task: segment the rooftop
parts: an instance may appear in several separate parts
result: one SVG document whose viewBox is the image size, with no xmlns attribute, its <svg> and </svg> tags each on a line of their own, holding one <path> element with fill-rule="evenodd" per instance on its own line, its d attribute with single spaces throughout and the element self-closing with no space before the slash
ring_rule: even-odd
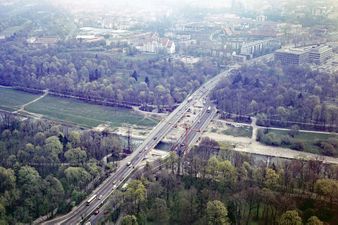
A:
<svg viewBox="0 0 338 225">
<path fill-rule="evenodd" d="M 283 48 L 285 49 L 280 49 L 275 52 L 278 53 L 283 53 L 296 54 L 300 55 L 306 53 L 307 51 L 303 49 L 297 48 Z"/>
<path fill-rule="evenodd" d="M 322 53 L 330 50 L 333 49 L 328 46 L 313 46 L 310 50 L 310 52 L 315 53 Z"/>
</svg>

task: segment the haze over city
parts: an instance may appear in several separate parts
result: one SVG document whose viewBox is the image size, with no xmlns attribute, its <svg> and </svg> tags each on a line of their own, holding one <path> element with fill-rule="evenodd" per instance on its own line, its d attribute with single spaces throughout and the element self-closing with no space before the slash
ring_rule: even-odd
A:
<svg viewBox="0 0 338 225">
<path fill-rule="evenodd" d="M 338 214 L 338 1 L 332 0 L 145 0 L 0 0 L 0 225 L 32 224 L 55 225 L 100 224 L 149 225 L 337 225 Z"/>
</svg>

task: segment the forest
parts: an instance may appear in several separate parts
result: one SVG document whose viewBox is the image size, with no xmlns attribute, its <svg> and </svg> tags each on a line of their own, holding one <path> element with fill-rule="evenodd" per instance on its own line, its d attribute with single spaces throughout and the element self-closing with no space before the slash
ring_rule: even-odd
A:
<svg viewBox="0 0 338 225">
<path fill-rule="evenodd" d="M 116 212 L 122 213 L 122 225 L 152 224 L 209 225 L 226 225 L 230 224 L 243 225 L 256 224 L 275 225 L 311 225 L 336 224 L 338 212 L 338 166 L 323 164 L 318 161 L 284 160 L 267 165 L 265 160 L 260 161 L 250 156 L 220 148 L 217 143 L 211 140 L 204 139 L 200 145 L 192 150 L 190 154 L 184 159 L 180 159 L 174 152 L 163 162 L 163 166 L 159 169 L 153 169 L 151 165 L 147 165 L 145 169 L 137 174 L 134 180 L 130 181 L 125 191 L 120 193 L 116 198 L 113 206 L 119 205 L 118 210 L 115 206 L 110 209 L 113 213 L 110 220 L 116 219 Z"/>
<path fill-rule="evenodd" d="M 7 224 L 30 223 L 35 219 L 46 214 L 56 214 L 56 208 L 58 213 L 65 213 L 85 198 L 90 191 L 104 179 L 106 175 L 115 169 L 115 163 L 105 165 L 100 162 L 103 156 L 112 153 L 115 160 L 120 159 L 120 153 L 122 149 L 122 144 L 119 138 L 106 132 L 99 133 L 91 131 L 82 131 L 62 126 L 48 121 L 27 119 L 23 121 L 7 113 L 0 113 L 0 225 Z"/>
<path fill-rule="evenodd" d="M 157 106 L 160 110 L 161 106 L 171 107 L 183 101 L 187 95 L 197 88 L 209 78 L 219 72 L 218 67 L 214 65 L 209 58 L 193 65 L 186 64 L 166 54 L 152 54 L 138 53 L 135 48 L 125 43 L 114 43 L 108 46 L 105 41 L 94 43 L 84 43 L 75 39 L 75 34 L 79 31 L 71 14 L 69 14 L 45 2 L 41 4 L 29 4 L 25 7 L 19 7 L 20 2 L 0 10 L 5 17 L 0 19 L 0 30 L 17 30 L 8 35 L 7 40 L 1 40 L 0 51 L 0 84 L 25 88 L 32 88 L 42 90 L 47 89 L 57 93 L 77 96 L 89 100 L 94 99 L 98 101 L 124 103 L 128 105 L 146 105 Z M 52 37 L 60 40 L 54 44 L 33 44 L 26 41 L 31 37 Z M 30 11 L 39 11 L 38 16 Z M 121 50 L 114 53 L 113 48 Z"/>
<path fill-rule="evenodd" d="M 193 66 L 186 66 L 183 62 L 172 59 L 166 56 L 144 56 L 126 57 L 121 54 L 106 53 L 105 51 L 87 51 L 87 47 L 79 46 L 75 43 L 61 43 L 56 46 L 48 48 L 41 46 L 29 46 L 24 42 L 14 41 L 1 44 L 0 49 L 0 84 L 14 86 L 33 88 L 41 90 L 47 89 L 59 93 L 77 96 L 88 99 L 99 99 L 106 101 L 124 102 L 128 104 L 144 105 L 148 104 L 157 106 L 166 105 L 173 105 L 182 101 L 192 91 L 199 87 L 208 78 L 215 75 L 218 71 L 210 61 L 206 60 Z"/>
<path fill-rule="evenodd" d="M 233 72 L 228 79 L 224 79 L 215 89 L 212 96 L 218 107 L 223 113 L 224 118 L 232 116 L 242 117 L 257 116 L 257 125 L 267 126 L 290 127 L 295 124 L 304 129 L 313 129 L 334 131 L 338 129 L 338 107 L 336 102 L 338 95 L 338 74 L 330 74 L 323 72 L 312 70 L 307 67 L 291 66 L 283 67 L 273 62 L 266 64 L 258 64 L 249 66 L 245 66 Z"/>
</svg>

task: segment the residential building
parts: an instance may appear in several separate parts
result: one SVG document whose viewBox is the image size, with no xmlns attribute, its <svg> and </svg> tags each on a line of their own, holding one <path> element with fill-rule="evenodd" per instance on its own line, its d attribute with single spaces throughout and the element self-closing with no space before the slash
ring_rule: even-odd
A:
<svg viewBox="0 0 338 225">
<path fill-rule="evenodd" d="M 267 20 L 267 17 L 263 15 L 259 15 L 256 17 L 256 21 L 259 22 L 263 22 Z"/>
<path fill-rule="evenodd" d="M 76 41 L 77 40 L 83 43 L 92 43 L 97 42 L 104 41 L 104 37 L 96 35 L 77 35 L 76 37 Z"/>
<path fill-rule="evenodd" d="M 327 46 L 313 46 L 309 51 L 309 61 L 313 63 L 320 64 L 321 64 L 331 57 L 332 57 L 333 53 L 333 51 L 331 47 Z"/>
<path fill-rule="evenodd" d="M 161 41 L 161 47 L 165 49 L 168 54 L 174 54 L 176 49 L 175 44 L 175 43 L 167 38 L 162 38 Z"/>
<path fill-rule="evenodd" d="M 59 38 L 57 37 L 51 37 L 48 36 L 44 37 L 32 37 L 26 40 L 30 44 L 46 46 L 54 45 L 58 43 L 59 42 Z"/>
<path fill-rule="evenodd" d="M 289 48 L 291 49 L 281 49 L 276 51 L 274 55 L 276 61 L 280 61 L 283 65 L 300 65 L 305 63 L 308 62 L 308 51 L 303 49 L 299 49 L 293 48 L 294 49 Z"/>
<path fill-rule="evenodd" d="M 156 33 L 145 33 L 143 34 L 135 35 L 130 41 L 130 43 L 134 45 L 139 51 L 143 52 L 154 53 L 158 53 L 162 51 L 163 51 L 169 54 L 174 54 L 176 50 L 176 48 L 175 43 L 171 40 L 167 38 L 160 38 L 158 34 Z"/>
</svg>

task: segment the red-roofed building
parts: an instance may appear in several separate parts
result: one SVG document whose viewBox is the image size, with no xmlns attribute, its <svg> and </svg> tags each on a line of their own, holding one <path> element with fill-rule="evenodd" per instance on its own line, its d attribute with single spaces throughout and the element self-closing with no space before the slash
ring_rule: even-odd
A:
<svg viewBox="0 0 338 225">
<path fill-rule="evenodd" d="M 161 40 L 161 44 L 162 48 L 165 48 L 168 54 L 174 54 L 176 49 L 175 50 L 175 45 L 173 41 L 172 41 L 167 38 L 162 38 Z"/>
<path fill-rule="evenodd" d="M 175 46 L 174 42 L 167 38 L 160 38 L 157 33 L 148 33 L 144 35 L 139 35 L 133 38 L 132 42 L 139 51 L 153 53 L 159 53 L 159 52 L 164 50 L 166 53 L 170 54 L 174 54 L 176 49 L 175 50 Z"/>
</svg>

